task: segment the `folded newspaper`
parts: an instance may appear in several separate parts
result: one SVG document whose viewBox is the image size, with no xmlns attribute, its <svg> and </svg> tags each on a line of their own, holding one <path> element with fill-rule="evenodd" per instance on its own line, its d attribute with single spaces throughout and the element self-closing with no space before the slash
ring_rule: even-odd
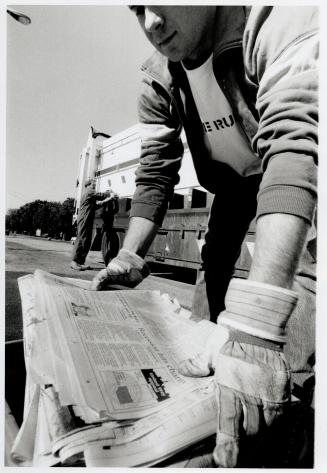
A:
<svg viewBox="0 0 327 473">
<path fill-rule="evenodd" d="M 212 378 L 186 378 L 177 371 L 181 361 L 201 351 L 215 325 L 207 321 L 196 322 L 189 319 L 190 313 L 179 306 L 178 302 L 157 291 L 137 290 L 115 290 L 99 292 L 91 291 L 89 282 L 60 277 L 38 270 L 33 274 L 18 279 L 23 315 L 25 363 L 27 373 L 23 422 L 11 452 L 13 461 L 24 466 L 60 466 L 143 467 L 157 464 L 189 446 L 213 434 L 216 427 L 216 405 Z"/>
</svg>

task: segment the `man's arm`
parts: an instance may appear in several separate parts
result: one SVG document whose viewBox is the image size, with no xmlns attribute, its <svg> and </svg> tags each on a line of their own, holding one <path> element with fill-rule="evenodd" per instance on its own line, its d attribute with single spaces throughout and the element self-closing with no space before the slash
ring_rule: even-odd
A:
<svg viewBox="0 0 327 473">
<path fill-rule="evenodd" d="M 255 251 L 248 280 L 232 279 L 227 292 L 225 301 L 226 310 L 219 315 L 217 327 L 208 340 L 205 351 L 194 358 L 184 361 L 180 366 L 180 372 L 185 375 L 198 376 L 208 375 L 211 367 L 215 369 L 215 380 L 218 418 L 216 444 L 213 455 L 216 464 L 223 467 L 232 467 L 245 466 L 241 462 L 248 457 L 250 462 L 258 455 L 256 439 L 263 438 L 269 427 L 281 416 L 288 404 L 290 397 L 290 370 L 283 356 L 282 347 L 286 340 L 285 326 L 297 299 L 296 293 L 291 290 L 295 272 L 302 252 L 309 224 L 302 218 L 287 214 L 265 214 L 258 219 Z M 250 443 L 254 438 L 254 448 Z M 246 435 L 249 440 L 244 441 Z"/>
<path fill-rule="evenodd" d="M 309 226 L 305 220 L 297 216 L 286 214 L 268 214 L 260 217 L 257 222 L 255 250 L 248 280 L 265 283 L 285 288 L 291 288 L 296 269 L 302 252 Z"/>
<path fill-rule="evenodd" d="M 93 281 L 92 289 L 104 289 L 107 285 L 119 283 L 134 286 L 150 273 L 149 269 L 143 259 L 154 238 L 157 231 L 161 225 L 168 207 L 168 203 L 173 197 L 174 187 L 179 181 L 179 171 L 183 154 L 183 145 L 180 136 L 182 128 L 177 111 L 172 112 L 170 101 L 167 97 L 167 91 L 163 90 L 162 97 L 157 88 L 153 89 L 152 82 L 144 78 L 142 84 L 139 100 L 138 108 L 142 139 L 140 161 L 135 180 L 136 188 L 131 205 L 129 228 L 122 247 L 116 258 L 109 262 L 108 267 L 97 274 Z"/>
<path fill-rule="evenodd" d="M 143 258 L 145 256 L 156 234 L 159 227 L 153 222 L 145 218 L 141 217 L 131 217 L 129 224 L 129 228 L 123 243 L 123 248 L 130 251 L 135 253 Z"/>
<path fill-rule="evenodd" d="M 143 258 L 146 254 L 158 230 L 159 226 L 150 220 L 142 217 L 131 217 L 128 231 L 124 240 L 123 247 L 115 258 L 111 260 L 107 267 L 99 272 L 92 281 L 92 289 L 96 290 L 105 289 L 107 285 L 114 284 L 122 284 L 131 287 L 133 287 L 140 283 L 144 277 L 148 276 L 150 271 Z"/>
<path fill-rule="evenodd" d="M 108 202 L 114 198 L 111 196 L 107 196 L 105 197 L 95 201 L 95 207 L 98 208 L 102 207 Z"/>
</svg>

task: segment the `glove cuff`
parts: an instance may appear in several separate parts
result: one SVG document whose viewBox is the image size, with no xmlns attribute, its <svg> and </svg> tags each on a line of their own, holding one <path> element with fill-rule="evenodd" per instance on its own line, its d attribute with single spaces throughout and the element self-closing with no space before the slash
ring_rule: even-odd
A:
<svg viewBox="0 0 327 473">
<path fill-rule="evenodd" d="M 250 335 L 275 342 L 286 343 L 286 337 L 285 326 L 297 302 L 297 294 L 293 291 L 268 284 L 255 282 L 250 280 L 236 279 L 232 279 L 230 283 L 226 294 L 225 301 L 226 310 L 219 315 L 218 322 Z"/>
<path fill-rule="evenodd" d="M 132 268 L 138 269 L 141 273 L 143 278 L 147 277 L 150 273 L 150 270 L 144 259 L 135 253 L 129 250 L 122 248 L 119 252 L 117 256 L 117 258 L 125 262 L 130 264 Z"/>
<path fill-rule="evenodd" d="M 280 352 L 284 351 L 283 350 L 283 343 L 265 339 L 254 336 L 247 333 L 243 332 L 230 328 L 229 329 L 229 336 L 228 341 L 234 341 L 240 343 L 248 344 L 258 346 L 272 350 Z"/>
</svg>

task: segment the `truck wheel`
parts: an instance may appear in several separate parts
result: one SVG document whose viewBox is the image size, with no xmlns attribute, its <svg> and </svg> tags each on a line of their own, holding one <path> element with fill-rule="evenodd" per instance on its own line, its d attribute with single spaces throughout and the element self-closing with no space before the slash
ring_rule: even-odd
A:
<svg viewBox="0 0 327 473">
<path fill-rule="evenodd" d="M 120 248 L 120 243 L 119 238 L 117 234 L 114 230 L 110 230 L 112 231 L 106 232 L 106 231 L 103 233 L 101 245 L 101 250 L 104 261 L 106 266 L 107 266 L 110 261 L 117 255 Z"/>
</svg>

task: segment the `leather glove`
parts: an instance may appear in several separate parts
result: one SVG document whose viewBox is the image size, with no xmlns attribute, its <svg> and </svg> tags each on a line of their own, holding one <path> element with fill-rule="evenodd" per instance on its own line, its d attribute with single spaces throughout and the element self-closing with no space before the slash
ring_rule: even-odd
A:
<svg viewBox="0 0 327 473">
<path fill-rule="evenodd" d="M 287 289 L 247 280 L 233 279 L 230 283 L 225 300 L 226 310 L 219 315 L 217 328 L 213 336 L 217 336 L 216 347 L 211 338 L 208 342 L 208 346 L 203 355 L 187 361 L 180 366 L 180 372 L 185 375 L 192 376 L 207 375 L 212 365 L 215 371 L 215 377 L 217 408 L 217 428 L 216 445 L 213 454 L 216 465 L 223 467 L 249 466 L 248 462 L 254 463 L 258 452 L 257 443 L 265 432 L 281 417 L 290 401 L 290 371 L 282 351 L 286 339 L 285 326 L 297 301 L 296 293 Z M 222 344 L 224 336 L 226 341 Z"/>
<path fill-rule="evenodd" d="M 91 290 L 101 290 L 112 284 L 120 284 L 129 287 L 134 287 L 150 274 L 150 271 L 148 266 L 143 259 L 135 253 L 125 249 L 121 249 L 116 257 L 111 260 L 107 267 L 99 272 L 92 281 Z"/>
</svg>

